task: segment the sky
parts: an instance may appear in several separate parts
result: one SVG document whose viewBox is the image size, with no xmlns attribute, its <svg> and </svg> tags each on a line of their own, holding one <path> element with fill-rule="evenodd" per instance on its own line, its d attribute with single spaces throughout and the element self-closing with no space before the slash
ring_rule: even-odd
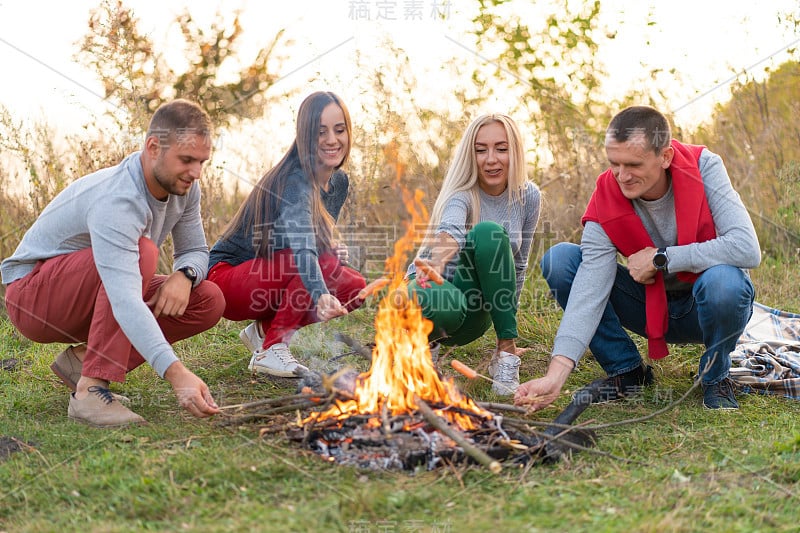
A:
<svg viewBox="0 0 800 533">
<path fill-rule="evenodd" d="M 484 62 L 489 59 L 475 54 L 464 35 L 471 12 L 462 8 L 467 0 L 239 0 L 189 2 L 185 0 L 125 0 L 140 20 L 140 28 L 156 41 L 176 50 L 174 62 L 180 63 L 179 43 L 172 21 L 187 5 L 198 22 L 208 21 L 223 4 L 227 13 L 240 6 L 243 10 L 243 58 L 248 59 L 282 27 L 295 43 L 281 73 L 281 87 L 304 87 L 298 99 L 312 90 L 325 87 L 342 95 L 353 108 L 352 77 L 359 73 L 348 71 L 355 51 L 370 57 L 380 52 L 377 43 L 387 35 L 408 53 L 415 76 L 421 80 L 420 95 L 434 100 L 446 90 L 449 80 L 441 78 L 442 64 L 454 57 L 470 62 Z M 702 0 L 642 1 L 604 0 L 601 20 L 614 39 L 603 45 L 598 56 L 611 76 L 604 90 L 611 96 L 620 96 L 633 86 L 649 88 L 651 70 L 660 69 L 656 81 L 667 90 L 669 110 L 678 124 L 693 125 L 708 116 L 714 103 L 728 97 L 730 81 L 743 72 L 763 78 L 764 67 L 774 67 L 789 57 L 784 48 L 800 46 L 800 36 L 778 22 L 777 12 L 799 12 L 797 0 L 762 0 L 757 8 L 751 0 Z M 93 75 L 74 61 L 77 42 L 86 33 L 89 13 L 100 0 L 73 0 L 64 3 L 47 0 L 0 0 L 0 62 L 3 66 L 3 80 L 0 84 L 0 103 L 21 119 L 42 119 L 65 131 L 77 129 L 106 105 L 100 98 L 101 89 Z M 514 0 L 521 14 L 533 4 L 528 0 Z M 436 4 L 443 16 L 435 20 L 430 14 Z"/>
</svg>

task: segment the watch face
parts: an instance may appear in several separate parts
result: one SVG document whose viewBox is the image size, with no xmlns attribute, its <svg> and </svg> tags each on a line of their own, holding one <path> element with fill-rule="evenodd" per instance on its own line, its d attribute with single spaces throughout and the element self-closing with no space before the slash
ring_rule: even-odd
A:
<svg viewBox="0 0 800 533">
<path fill-rule="evenodd" d="M 662 268 L 666 266 L 667 262 L 667 259 L 666 254 L 662 253 L 658 253 L 654 256 L 653 261 L 654 265 L 658 268 Z"/>
</svg>

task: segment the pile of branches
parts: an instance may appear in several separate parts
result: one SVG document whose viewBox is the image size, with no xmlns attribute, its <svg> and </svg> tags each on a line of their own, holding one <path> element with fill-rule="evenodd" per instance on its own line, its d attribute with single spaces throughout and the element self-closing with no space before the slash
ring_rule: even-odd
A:
<svg viewBox="0 0 800 533">
<path fill-rule="evenodd" d="M 595 445 L 596 435 L 593 430 L 571 424 L 583 409 L 569 408 L 553 422 L 541 422 L 496 414 L 500 411 L 513 414 L 527 414 L 526 409 L 501 403 L 479 403 L 491 416 L 443 405 L 429 404 L 416 397 L 417 411 L 392 417 L 386 412 L 354 415 L 342 420 L 331 418 L 319 421 L 310 413 L 327 411 L 337 401 L 352 399 L 350 383 L 355 375 L 339 372 L 330 376 L 303 376 L 304 382 L 315 381 L 314 387 L 301 386 L 301 393 L 224 407 L 222 425 L 260 425 L 259 436 L 282 434 L 331 461 L 365 468 L 414 470 L 422 466 L 432 469 L 445 464 L 479 464 L 493 472 L 501 472 L 503 463 L 517 465 L 556 461 L 573 452 L 590 449 Z M 464 431 L 454 426 L 435 411 L 457 410 L 459 414 L 471 417 L 476 429 Z"/>
</svg>

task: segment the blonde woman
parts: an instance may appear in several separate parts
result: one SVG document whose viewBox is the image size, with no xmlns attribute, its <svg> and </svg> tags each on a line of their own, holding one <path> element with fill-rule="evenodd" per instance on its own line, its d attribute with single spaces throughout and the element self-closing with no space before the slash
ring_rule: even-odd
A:
<svg viewBox="0 0 800 533">
<path fill-rule="evenodd" d="M 480 337 L 493 325 L 498 344 L 488 370 L 495 381 L 493 391 L 500 395 L 512 395 L 519 385 L 520 349 L 515 345 L 518 336 L 516 315 L 520 292 L 525 279 L 532 242 L 540 211 L 540 191 L 526 176 L 525 153 L 518 126 L 505 114 L 488 114 L 475 119 L 468 127 L 458 146 L 433 208 L 428 234 L 417 256 L 446 281 L 440 285 L 430 282 L 431 273 L 409 265 L 410 291 L 415 292 L 425 317 L 435 324 L 430 340 L 447 345 L 464 345 Z"/>
</svg>

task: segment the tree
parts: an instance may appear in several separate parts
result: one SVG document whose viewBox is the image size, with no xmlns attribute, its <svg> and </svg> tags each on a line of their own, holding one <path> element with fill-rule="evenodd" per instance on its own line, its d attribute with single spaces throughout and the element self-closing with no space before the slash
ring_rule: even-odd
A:
<svg viewBox="0 0 800 533">
<path fill-rule="evenodd" d="M 734 86 L 730 101 L 717 105 L 710 123 L 700 126 L 694 136 L 695 142 L 706 145 L 723 157 L 734 186 L 743 197 L 754 219 L 763 249 L 769 255 L 784 257 L 788 251 L 790 256 L 796 256 L 800 241 L 800 202 L 797 197 L 800 192 L 800 126 L 795 119 L 800 113 L 800 103 L 796 97 L 800 92 L 800 62 L 792 60 L 781 65 L 762 82 L 757 82 L 750 78 Z"/>
<path fill-rule="evenodd" d="M 503 92 L 513 95 L 518 108 L 508 110 L 534 132 L 534 146 L 529 148 L 530 159 L 539 175 L 540 186 L 547 195 L 543 219 L 570 238 L 574 238 L 581 227 L 579 222 L 598 172 L 606 164 L 601 150 L 605 120 L 611 106 L 602 102 L 599 91 L 601 81 L 605 74 L 602 67 L 595 60 L 600 2 L 596 0 L 574 2 L 563 0 L 525 5 L 522 13 L 518 2 L 513 4 L 508 0 L 480 0 L 478 13 L 474 19 L 474 34 L 480 57 L 490 61 L 475 68 L 473 79 L 478 86 L 486 87 L 488 92 Z M 538 26 L 532 27 L 526 21 L 539 21 Z"/>
<path fill-rule="evenodd" d="M 14 122 L 6 109 L 0 105 L 0 146 L 16 165 L 13 169 L 4 164 L 0 169 L 0 184 L 12 181 L 27 183 L 27 201 L 25 205 L 5 186 L 0 193 L 3 204 L 10 207 L 0 213 L 0 257 L 8 255 L 16 246 L 24 231 L 52 198 L 74 179 L 102 168 L 116 164 L 133 149 L 140 149 L 142 135 L 154 110 L 163 102 L 178 97 L 184 97 L 197 101 L 207 109 L 217 127 L 231 126 L 244 120 L 261 118 L 271 100 L 265 94 L 278 77 L 277 73 L 282 61 L 277 49 L 290 44 L 283 41 L 281 31 L 256 54 L 256 58 L 230 82 L 220 82 L 217 76 L 225 60 L 235 56 L 242 31 L 237 12 L 231 25 L 226 27 L 219 12 L 209 30 L 199 27 L 187 11 L 176 19 L 186 43 L 187 70 L 177 74 L 165 62 L 163 52 L 157 49 L 151 39 L 139 31 L 139 22 L 130 9 L 118 0 L 104 3 L 90 13 L 87 35 L 80 41 L 77 59 L 97 74 L 104 87 L 104 96 L 117 107 L 112 115 L 114 126 L 86 124 L 83 132 L 56 139 L 53 128 L 44 123 L 30 125 Z M 205 172 L 203 184 L 203 206 L 206 235 L 217 235 L 241 199 L 227 194 L 223 187 L 220 168 L 210 166 Z"/>
<path fill-rule="evenodd" d="M 173 98 L 182 97 L 196 101 L 206 109 L 217 126 L 229 126 L 238 119 L 260 119 L 269 101 L 265 94 L 278 78 L 276 74 L 284 58 L 278 55 L 279 46 L 292 44 L 282 42 L 284 31 L 279 31 L 268 45 L 260 49 L 253 61 L 239 72 L 235 80 L 227 83 L 219 81 L 218 74 L 226 60 L 236 56 L 242 29 L 237 11 L 231 24 L 227 25 L 219 11 L 208 30 L 199 27 L 187 9 L 175 19 L 185 40 L 185 52 L 189 67 L 182 73 L 176 73 L 168 66 L 163 53 L 156 49 L 151 39 L 138 30 L 139 21 L 132 10 L 124 5 L 121 0 L 107 1 L 90 13 L 89 30 L 81 42 L 76 59 L 96 73 L 103 85 L 105 97 L 127 112 L 127 116 L 115 118 L 123 125 L 143 131 L 152 112 L 162 103 Z"/>
</svg>

